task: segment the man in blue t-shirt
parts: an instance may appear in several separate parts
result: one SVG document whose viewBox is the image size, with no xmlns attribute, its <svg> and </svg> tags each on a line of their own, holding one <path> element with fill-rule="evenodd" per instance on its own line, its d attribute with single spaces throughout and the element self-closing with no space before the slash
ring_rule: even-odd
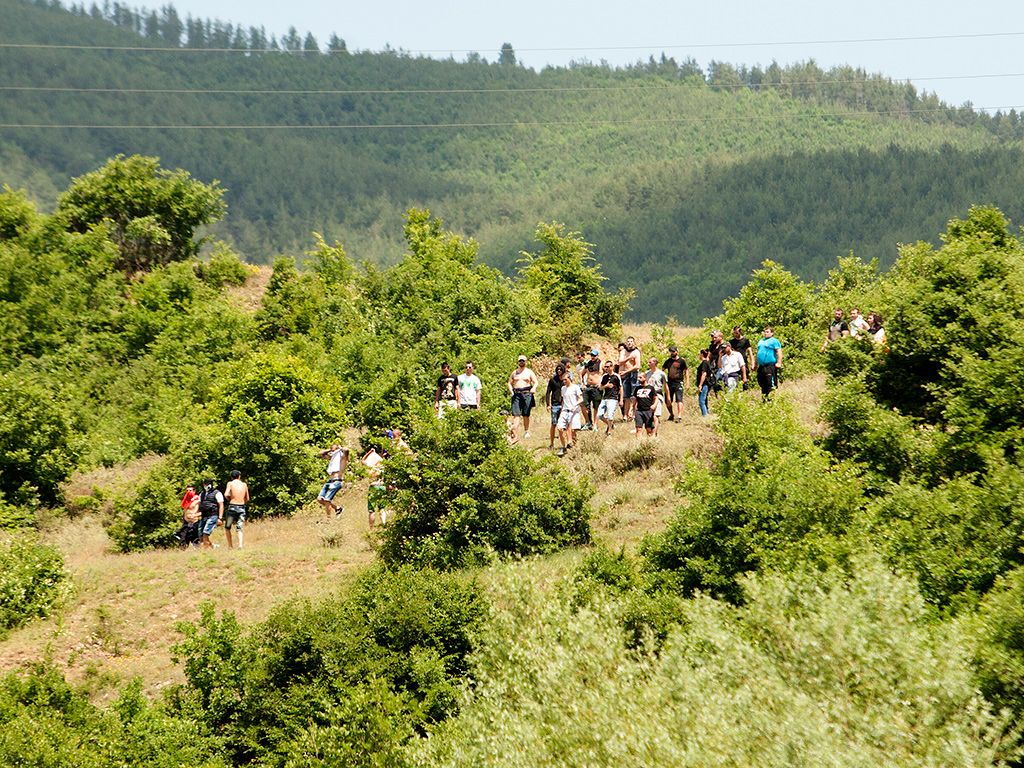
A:
<svg viewBox="0 0 1024 768">
<path fill-rule="evenodd" d="M 764 399 L 767 399 L 776 384 L 777 370 L 782 367 L 782 357 L 781 344 L 774 336 L 772 327 L 766 326 L 763 331 L 763 338 L 758 342 L 756 359 L 757 367 L 757 379 Z"/>
</svg>

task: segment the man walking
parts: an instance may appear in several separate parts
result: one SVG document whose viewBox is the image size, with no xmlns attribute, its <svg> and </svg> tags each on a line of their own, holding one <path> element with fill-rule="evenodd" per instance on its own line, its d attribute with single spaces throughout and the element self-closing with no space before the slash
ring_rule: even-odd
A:
<svg viewBox="0 0 1024 768">
<path fill-rule="evenodd" d="M 435 409 L 439 418 L 443 418 L 446 412 L 458 409 L 458 379 L 451 372 L 449 362 L 443 362 L 441 368 L 442 376 L 438 379 L 435 394 Z"/>
<path fill-rule="evenodd" d="M 594 349 L 590 351 L 590 358 L 584 367 L 580 384 L 583 389 L 583 410 L 588 423 L 582 428 L 591 430 L 596 429 L 598 417 L 597 413 L 602 397 L 600 386 L 603 376 L 599 350 Z"/>
<path fill-rule="evenodd" d="M 200 493 L 199 509 L 201 516 L 200 529 L 203 548 L 214 548 L 210 538 L 217 526 L 222 524 L 224 512 L 224 498 L 220 491 L 214 487 L 214 481 L 211 477 L 203 480 L 203 489 Z"/>
<path fill-rule="evenodd" d="M 729 344 L 723 345 L 720 360 L 720 368 L 722 372 L 722 379 L 728 395 L 736 389 L 741 379 L 745 390 L 747 383 L 747 373 L 746 362 L 742 355 Z"/>
<path fill-rule="evenodd" d="M 523 438 L 530 438 L 530 415 L 534 401 L 534 397 L 537 385 L 537 379 L 533 371 L 527 367 L 527 358 L 523 355 L 519 355 L 517 363 L 517 367 L 510 376 L 507 385 L 511 398 L 511 414 L 513 418 L 513 427 L 518 441 L 518 430 L 519 419 L 521 416 L 524 430 Z"/>
<path fill-rule="evenodd" d="M 748 379 L 756 371 L 752 345 L 749 339 L 743 336 L 741 327 L 736 325 L 733 329 L 733 335 L 729 342 L 732 349 L 743 355 L 744 363 L 747 368 L 747 373 Z M 747 387 L 746 380 L 744 383 L 744 391 Z"/>
<path fill-rule="evenodd" d="M 465 372 L 457 377 L 457 383 L 459 395 L 459 409 L 479 409 L 482 402 L 482 384 L 480 380 L 474 373 L 474 365 L 472 361 L 468 361 L 465 366 Z"/>
<path fill-rule="evenodd" d="M 550 415 L 550 433 L 549 450 L 554 451 L 554 443 L 559 416 L 562 408 L 562 398 L 563 376 L 566 371 L 566 366 L 564 362 L 556 366 L 554 375 L 548 381 L 544 399 L 546 408 Z"/>
<path fill-rule="evenodd" d="M 654 388 L 647 383 L 645 372 L 638 372 L 638 384 L 633 396 L 634 406 L 634 420 L 636 431 L 636 436 L 640 438 L 642 430 L 646 430 L 648 436 L 653 435 L 655 430 L 655 420 L 654 409 L 657 403 L 658 396 Z"/>
<path fill-rule="evenodd" d="M 558 455 L 563 457 L 574 444 L 575 431 L 579 430 L 581 426 L 580 412 L 582 404 L 582 391 L 580 386 L 572 381 L 571 374 L 567 371 L 562 374 L 562 407 L 558 422 L 559 437 L 562 446 Z"/>
<path fill-rule="evenodd" d="M 319 452 L 320 457 L 328 460 L 328 479 L 318 495 L 317 502 L 323 506 L 328 518 L 340 516 L 344 508 L 333 504 L 333 499 L 342 487 L 349 457 L 349 449 L 337 443 Z"/>
<path fill-rule="evenodd" d="M 654 388 L 657 398 L 654 410 L 655 417 L 654 422 L 654 433 L 657 437 L 662 415 L 662 405 L 664 401 L 667 384 L 667 375 L 657 367 L 657 359 L 653 356 L 648 359 L 648 368 L 645 374 L 646 384 Z"/>
<path fill-rule="evenodd" d="M 624 349 L 620 348 L 618 361 L 619 367 L 618 373 L 622 381 L 624 402 L 623 421 L 628 420 L 632 415 L 634 407 L 633 395 L 638 382 L 638 377 L 641 361 L 641 351 L 635 347 L 635 337 L 627 337 Z"/>
<path fill-rule="evenodd" d="M 764 400 L 767 400 L 776 384 L 777 371 L 782 365 L 782 355 L 781 344 L 774 336 L 772 327 L 766 326 L 763 331 L 764 336 L 757 344 L 757 378 Z"/>
<path fill-rule="evenodd" d="M 224 495 L 227 505 L 224 521 L 227 548 L 232 549 L 232 536 L 231 532 L 232 524 L 236 526 L 238 545 L 238 549 L 243 549 L 243 527 L 246 515 L 246 505 L 249 500 L 249 490 L 247 484 L 242 480 L 240 471 L 236 469 L 231 471 L 231 479 L 227 485 Z"/>
<path fill-rule="evenodd" d="M 678 422 L 681 418 L 683 399 L 689 387 L 689 372 L 685 360 L 680 356 L 676 345 L 670 345 L 669 350 L 670 355 L 664 362 L 662 367 L 667 379 L 667 386 L 668 420 Z"/>
<path fill-rule="evenodd" d="M 622 392 L 621 379 L 614 371 L 614 365 L 610 359 L 604 363 L 604 372 L 599 386 L 602 392 L 602 398 L 598 411 L 598 419 L 606 423 L 606 431 L 604 435 L 608 436 L 614 429 L 614 420 L 616 407 L 622 408 Z"/>
</svg>

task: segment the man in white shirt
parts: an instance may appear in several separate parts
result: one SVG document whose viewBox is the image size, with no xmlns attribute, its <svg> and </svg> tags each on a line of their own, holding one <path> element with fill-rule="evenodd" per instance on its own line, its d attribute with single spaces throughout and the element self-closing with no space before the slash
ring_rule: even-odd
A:
<svg viewBox="0 0 1024 768">
<path fill-rule="evenodd" d="M 319 451 L 320 458 L 328 459 L 328 480 L 323 486 L 317 498 L 317 502 L 323 506 L 328 518 L 340 516 L 344 508 L 334 504 L 333 499 L 342 487 L 345 473 L 347 469 L 349 450 L 336 442 L 330 448 Z"/>
<path fill-rule="evenodd" d="M 739 382 L 747 383 L 747 373 L 746 362 L 742 354 L 737 351 L 731 345 L 725 344 L 722 348 L 720 360 L 720 367 L 723 383 L 727 388 L 727 393 L 732 393 L 736 388 Z"/>
<path fill-rule="evenodd" d="M 457 377 L 459 397 L 459 409 L 479 409 L 482 401 L 482 384 L 480 380 L 474 373 L 474 365 L 472 361 L 468 361 L 465 366 L 465 372 Z"/>
<path fill-rule="evenodd" d="M 573 382 L 571 374 L 564 372 L 562 378 L 562 408 L 559 415 L 558 428 L 561 447 L 558 455 L 563 457 L 573 444 L 575 431 L 579 430 L 581 426 L 581 419 L 580 415 L 583 397 L 582 390 L 579 385 Z"/>
</svg>

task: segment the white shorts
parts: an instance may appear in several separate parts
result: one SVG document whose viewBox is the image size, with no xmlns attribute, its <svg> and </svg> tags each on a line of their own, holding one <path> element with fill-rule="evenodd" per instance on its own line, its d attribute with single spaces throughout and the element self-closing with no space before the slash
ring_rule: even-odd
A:
<svg viewBox="0 0 1024 768">
<path fill-rule="evenodd" d="M 661 397 L 658 397 L 656 403 L 655 407 L 654 412 L 655 417 L 660 419 L 662 416 L 662 401 Z"/>
<path fill-rule="evenodd" d="M 599 406 L 598 411 L 597 418 L 610 420 L 614 419 L 615 412 L 618 405 L 618 401 L 609 399 L 610 400 L 602 400 Z"/>
<path fill-rule="evenodd" d="M 559 416 L 557 427 L 559 429 L 565 429 L 570 428 L 573 430 L 580 430 L 581 426 L 581 416 L 579 410 L 571 411 L 567 411 L 563 409 Z"/>
</svg>

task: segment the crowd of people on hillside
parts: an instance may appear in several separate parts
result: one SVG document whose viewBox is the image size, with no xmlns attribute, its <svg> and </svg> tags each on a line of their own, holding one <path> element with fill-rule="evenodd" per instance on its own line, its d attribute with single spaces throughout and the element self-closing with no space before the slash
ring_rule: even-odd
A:
<svg viewBox="0 0 1024 768">
<path fill-rule="evenodd" d="M 630 423 L 635 437 L 656 437 L 667 413 L 667 421 L 680 423 L 691 381 L 690 369 L 674 343 L 668 347 L 668 356 L 662 362 L 650 355 L 645 366 L 634 336 L 619 344 L 614 358 L 601 359 L 601 349 L 583 349 L 558 361 L 544 391 L 543 405 L 549 416 L 549 449 L 563 456 L 574 446 L 577 432 L 604 429 L 605 438 L 613 434 L 618 412 L 622 423 Z M 701 417 L 710 416 L 709 398 L 747 390 L 754 380 L 766 401 L 778 386 L 783 364 L 782 347 L 771 326 L 765 326 L 755 346 L 737 325 L 728 341 L 721 330 L 712 331 L 708 346 L 700 350 L 694 381 Z M 190 485 L 182 501 L 183 525 L 175 535 L 183 547 L 213 547 L 210 536 L 218 526 L 224 525 L 228 549 L 232 547 L 231 527 L 237 531 L 238 549 L 242 548 L 243 526 L 249 490 L 236 469 L 222 494 L 210 478 L 205 479 L 200 494 Z M 540 381 L 522 354 L 506 383 L 510 408 L 500 411 L 506 419 L 507 441 L 513 446 L 531 438 L 531 417 Z M 434 394 L 434 407 L 439 419 L 459 409 L 481 409 L 484 385 L 470 360 L 460 375 L 454 375 L 448 362 L 442 363 Z M 886 343 L 882 317 L 872 311 L 865 319 L 855 307 L 845 321 L 843 309 L 835 309 L 822 349 L 839 338 L 865 336 L 877 344 Z M 344 485 L 350 450 L 339 443 L 319 452 L 327 462 L 327 479 L 316 498 L 329 519 L 339 517 L 344 509 L 333 501 Z M 388 490 L 382 478 L 382 468 L 389 451 L 372 448 L 359 460 L 369 471 L 370 483 L 367 495 L 368 520 L 371 531 L 378 517 L 386 523 Z M 390 449 L 413 453 L 398 428 L 385 430 Z"/>
</svg>

